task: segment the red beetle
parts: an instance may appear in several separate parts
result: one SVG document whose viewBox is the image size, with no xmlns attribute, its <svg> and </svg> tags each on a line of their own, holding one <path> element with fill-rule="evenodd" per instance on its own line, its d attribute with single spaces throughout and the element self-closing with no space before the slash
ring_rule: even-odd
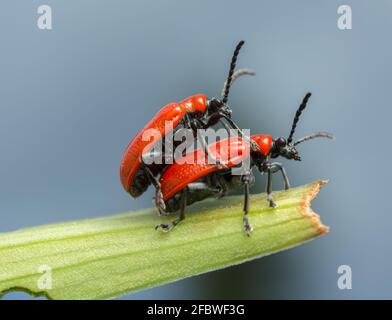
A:
<svg viewBox="0 0 392 320">
<path fill-rule="evenodd" d="M 156 189 L 155 203 L 158 208 L 164 208 L 164 204 L 160 188 L 160 184 L 156 176 L 161 173 L 165 166 L 165 159 L 163 159 L 163 164 L 147 164 L 143 159 L 150 157 L 149 151 L 165 136 L 169 133 L 184 128 L 188 128 L 193 130 L 195 136 L 200 128 L 207 128 L 212 126 L 223 119 L 227 121 L 231 128 L 239 128 L 231 119 L 231 109 L 227 104 L 230 87 L 234 80 L 238 77 L 244 74 L 254 75 L 253 71 L 246 69 L 241 69 L 234 72 L 238 54 L 245 41 L 240 41 L 236 47 L 231 62 L 229 73 L 223 89 L 223 96 L 222 100 L 214 98 L 208 101 L 204 94 L 198 94 L 187 98 L 178 103 L 170 103 L 163 107 L 154 117 L 136 136 L 130 143 L 126 149 L 121 162 L 120 169 L 120 176 L 123 187 L 132 197 L 137 197 L 147 190 L 149 185 L 153 184 Z M 154 129 L 159 135 L 155 135 L 144 141 L 143 134 L 149 129 Z M 200 141 L 205 149 L 206 145 L 204 137 L 199 136 Z M 164 123 L 168 121 L 173 125 L 169 129 Z M 211 155 L 206 148 L 207 155 Z"/>
<path fill-rule="evenodd" d="M 271 158 L 282 156 L 288 159 L 301 160 L 295 146 L 302 142 L 318 137 L 335 138 L 331 134 L 324 132 L 316 132 L 292 143 L 292 138 L 301 113 L 306 106 L 311 93 L 307 93 L 295 116 L 290 134 L 287 140 L 281 136 L 274 140 L 271 135 L 260 134 L 251 136 L 251 140 L 258 145 L 258 150 L 249 147 L 249 143 L 241 137 L 231 137 L 208 146 L 209 150 L 228 168 L 222 169 L 213 164 L 209 164 L 203 150 L 199 149 L 185 155 L 181 162 L 170 165 L 163 173 L 160 179 L 163 200 L 166 206 L 165 211 L 169 213 L 180 210 L 180 216 L 169 224 L 162 224 L 155 226 L 167 232 L 185 218 L 185 206 L 212 196 L 223 196 L 230 190 L 240 186 L 244 186 L 244 228 L 248 235 L 252 231 L 248 220 L 249 198 L 249 186 L 253 183 L 254 179 L 251 169 L 255 165 L 261 173 L 267 173 L 267 197 L 270 207 L 276 206 L 272 198 L 272 174 L 280 170 L 283 177 L 285 190 L 290 187 L 288 178 L 282 165 L 277 162 L 271 162 Z M 249 160 L 249 167 L 244 169 L 240 174 L 234 175 L 231 168 L 241 165 L 245 160 Z M 205 159 L 204 163 L 199 159 Z"/>
</svg>

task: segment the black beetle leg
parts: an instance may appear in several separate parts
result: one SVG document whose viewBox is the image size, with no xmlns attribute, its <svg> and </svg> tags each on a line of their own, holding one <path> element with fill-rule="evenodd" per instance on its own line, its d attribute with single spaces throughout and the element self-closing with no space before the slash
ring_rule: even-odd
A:
<svg viewBox="0 0 392 320">
<path fill-rule="evenodd" d="M 154 203 L 156 208 L 157 208 L 159 215 L 166 215 L 165 211 L 166 207 L 165 203 L 163 199 L 163 195 L 161 190 L 161 186 L 158 180 L 153 174 L 147 165 L 142 162 L 142 165 L 143 169 L 146 173 L 148 178 L 151 183 L 155 188 L 155 192 Z"/>
<path fill-rule="evenodd" d="M 209 152 L 208 144 L 207 143 L 204 136 L 201 133 L 198 129 L 198 126 L 195 122 L 192 127 L 194 131 L 196 131 L 197 136 L 201 144 L 203 150 L 206 154 L 208 158 L 208 162 L 209 164 L 213 164 L 219 167 L 221 168 L 219 169 L 225 169 L 229 168 L 224 164 Z"/>
<path fill-rule="evenodd" d="M 252 227 L 249 222 L 248 214 L 249 210 L 249 191 L 250 173 L 246 174 L 242 177 L 244 185 L 244 208 L 243 206 L 244 213 L 243 220 L 244 226 L 244 230 L 249 237 L 252 230 Z"/>
<path fill-rule="evenodd" d="M 219 121 L 222 125 L 226 131 L 229 138 L 231 136 L 230 129 L 228 125 L 221 119 Z"/>
<path fill-rule="evenodd" d="M 267 199 L 269 203 L 269 207 L 273 208 L 277 206 L 276 205 L 272 197 L 272 174 L 271 170 L 270 163 L 268 163 L 266 164 L 267 178 L 267 186 L 266 184 Z"/>
<path fill-rule="evenodd" d="M 250 145 L 252 150 L 255 151 L 260 151 L 259 147 L 258 146 L 250 137 L 246 136 L 243 132 L 233 120 L 229 117 L 225 115 L 221 115 L 221 117 L 227 121 L 233 129 L 235 129 L 239 132 L 239 136 L 247 141 Z"/>
<path fill-rule="evenodd" d="M 290 185 L 288 177 L 284 168 L 282 164 L 277 162 L 273 162 L 270 167 L 271 169 L 271 173 L 274 173 L 278 171 L 281 171 L 284 184 L 285 191 L 286 189 L 287 191 L 290 187 Z"/>
<path fill-rule="evenodd" d="M 209 152 L 208 145 L 205 139 L 205 137 L 201 135 L 200 131 L 197 129 L 205 127 L 204 126 L 204 125 L 195 119 L 191 120 L 188 114 L 185 114 L 185 119 L 186 127 L 187 127 L 193 130 L 193 131 L 194 136 L 197 136 L 200 141 L 202 147 L 208 158 L 209 165 L 210 164 L 215 164 L 224 168 L 227 166 L 223 164 L 218 160 Z"/>
<path fill-rule="evenodd" d="M 171 230 L 180 222 L 185 219 L 186 198 L 187 194 L 187 187 L 181 191 L 180 206 L 180 214 L 178 218 L 174 220 L 169 224 L 159 224 L 155 227 L 156 231 L 157 229 L 161 229 L 162 231 L 167 232 Z"/>
</svg>

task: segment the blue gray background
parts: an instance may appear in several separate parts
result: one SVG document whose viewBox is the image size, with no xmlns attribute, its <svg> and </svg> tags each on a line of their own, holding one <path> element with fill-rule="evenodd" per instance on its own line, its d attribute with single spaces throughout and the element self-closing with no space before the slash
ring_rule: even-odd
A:
<svg viewBox="0 0 392 320">
<path fill-rule="evenodd" d="M 294 249 L 241 265 L 126 296 L 131 299 L 152 298 L 247 298 L 251 299 L 270 298 L 392 298 L 391 215 L 389 202 L 391 173 L 388 160 L 391 156 L 390 137 L 391 105 L 391 1 L 280 1 L 154 1 L 150 0 L 138 1 L 37 1 L 7 0 L 0 3 L 0 34 L 1 38 L 0 65 L 0 231 L 9 231 L 29 226 L 117 213 L 151 205 L 151 192 L 136 200 L 131 200 L 123 191 L 119 182 L 118 169 L 123 150 L 137 131 L 165 104 L 199 92 L 205 93 L 210 97 L 219 95 L 226 74 L 231 53 L 238 40 L 247 40 L 239 59 L 239 66 L 257 70 L 257 77 L 242 78 L 233 87 L 230 101 L 235 119 L 245 128 L 275 135 L 287 135 L 294 112 L 307 90 L 314 94 L 298 128 L 297 137 L 318 130 L 329 130 L 338 136 L 335 142 L 320 140 L 301 145 L 302 164 L 284 161 L 293 186 L 324 178 L 331 179 L 312 206 L 332 229 L 329 235 Z M 53 11 L 53 31 L 42 31 L 37 28 L 37 9 L 40 4 L 49 4 Z M 337 7 L 342 4 L 350 4 L 353 11 L 353 30 L 342 31 L 337 28 Z M 353 290 L 340 291 L 337 286 L 337 267 L 343 264 L 351 265 L 353 273 Z M 264 178 L 259 176 L 254 192 L 263 190 Z M 6 298 L 30 298 L 24 293 L 11 293 Z M 276 179 L 275 187 L 281 188 L 281 179 Z"/>
</svg>

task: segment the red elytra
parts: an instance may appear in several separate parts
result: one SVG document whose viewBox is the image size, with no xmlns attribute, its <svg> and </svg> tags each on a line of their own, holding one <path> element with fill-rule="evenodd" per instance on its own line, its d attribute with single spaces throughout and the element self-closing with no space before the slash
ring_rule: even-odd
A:
<svg viewBox="0 0 392 320">
<path fill-rule="evenodd" d="M 214 164 L 208 164 L 206 156 L 202 149 L 198 149 L 187 154 L 181 159 L 181 163 L 177 162 L 169 166 L 162 175 L 160 179 L 161 188 L 164 202 L 168 200 L 184 188 L 189 184 L 213 172 L 221 169 L 221 167 Z M 230 137 L 208 146 L 209 152 L 218 160 L 227 167 L 231 168 L 240 163 L 250 156 L 250 147 L 247 141 L 239 137 Z M 262 154 L 266 156 L 272 148 L 272 136 L 260 134 L 258 135 L 252 135 L 251 138 L 259 147 Z"/>
<path fill-rule="evenodd" d="M 205 112 L 207 105 L 207 100 L 205 94 L 197 94 L 187 98 L 178 103 L 170 103 L 163 107 L 154 117 L 135 137 L 129 144 L 124 153 L 120 167 L 120 177 L 123 188 L 128 192 L 131 190 L 134 178 L 142 163 L 142 155 L 152 149 L 154 144 L 170 132 L 171 128 L 175 128 L 181 121 L 187 113 Z M 143 141 L 143 133 L 149 129 L 154 129 L 161 134 L 159 136 L 154 135 Z M 168 128 L 165 124 L 166 121 L 172 121 L 172 126 Z"/>
</svg>

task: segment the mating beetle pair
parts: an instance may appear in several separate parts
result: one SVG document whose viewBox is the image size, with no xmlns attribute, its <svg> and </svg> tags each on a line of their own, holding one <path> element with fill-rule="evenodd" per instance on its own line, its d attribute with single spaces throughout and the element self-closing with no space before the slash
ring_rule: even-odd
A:
<svg viewBox="0 0 392 320">
<path fill-rule="evenodd" d="M 244 190 L 244 228 L 248 236 L 252 229 L 248 220 L 249 202 L 249 189 L 254 180 L 251 168 L 255 167 L 262 173 L 267 173 L 267 198 L 270 207 L 276 207 L 272 197 L 272 174 L 280 171 L 283 177 L 285 190 L 290 187 L 288 178 L 282 164 L 270 160 L 280 156 L 299 161 L 300 159 L 296 146 L 305 141 L 318 137 L 334 138 L 331 134 L 324 132 L 316 132 L 300 139 L 293 143 L 293 137 L 300 115 L 305 108 L 311 93 L 306 94 L 295 115 L 288 139 L 281 137 L 274 139 L 270 135 L 260 134 L 246 137 L 231 118 L 231 110 L 227 103 L 231 84 L 239 75 L 254 73 L 246 69 L 235 70 L 237 56 L 244 42 L 240 41 L 235 49 L 230 66 L 229 73 L 222 92 L 222 100 L 214 98 L 208 101 L 205 95 L 200 94 L 188 98 L 178 103 L 171 103 L 162 108 L 156 115 L 137 135 L 131 142 L 125 152 L 121 163 L 120 172 L 121 181 L 124 189 L 134 197 L 139 197 L 152 183 L 156 189 L 155 204 L 160 214 L 166 215 L 179 210 L 179 217 L 168 224 L 160 224 L 155 227 L 167 232 L 185 218 L 185 210 L 186 206 L 212 196 L 219 197 L 224 196 L 229 190 L 243 186 Z M 164 158 L 162 164 L 146 164 L 144 160 L 152 148 L 160 139 L 168 134 L 164 121 L 172 121 L 175 132 L 184 128 L 192 130 L 198 137 L 202 147 L 182 155 L 181 161 L 171 164 L 165 164 Z M 220 121 L 226 129 L 237 129 L 240 136 L 232 137 L 207 145 L 204 137 L 199 134 L 199 129 L 205 129 L 213 126 Z M 143 141 L 143 132 L 149 129 L 156 129 L 161 135 L 147 141 Z M 250 167 L 239 175 L 232 175 L 232 169 L 241 165 L 245 161 L 249 161 Z M 206 161 L 191 161 L 200 158 Z"/>
<path fill-rule="evenodd" d="M 238 77 L 246 74 L 251 75 L 255 74 L 252 70 L 242 69 L 235 71 L 236 62 L 240 50 L 245 41 L 240 41 L 236 47 L 231 61 L 229 73 L 222 92 L 222 99 L 215 98 L 208 100 L 204 94 L 198 94 L 187 98 L 178 103 L 170 103 L 163 107 L 153 118 L 136 136 L 130 143 L 125 151 L 120 168 L 120 176 L 122 184 L 125 190 L 130 193 L 132 197 L 137 197 L 146 191 L 150 184 L 153 184 L 156 189 L 155 204 L 160 210 L 165 208 L 159 181 L 156 177 L 167 167 L 165 159 L 162 164 L 155 164 L 149 165 L 145 163 L 144 159 L 149 157 L 149 146 L 153 147 L 156 144 L 164 137 L 169 134 L 169 130 L 176 132 L 183 129 L 191 129 L 196 136 L 200 129 L 208 128 L 220 122 L 225 126 L 239 130 L 239 128 L 231 118 L 231 110 L 227 103 L 231 85 Z M 160 134 L 154 136 L 150 139 L 143 139 L 143 134 L 152 128 Z M 208 150 L 204 137 L 198 136 L 199 140 L 205 150 Z M 164 122 L 170 122 L 173 129 L 167 127 Z M 164 157 L 166 153 L 162 152 L 161 156 Z"/>
</svg>

